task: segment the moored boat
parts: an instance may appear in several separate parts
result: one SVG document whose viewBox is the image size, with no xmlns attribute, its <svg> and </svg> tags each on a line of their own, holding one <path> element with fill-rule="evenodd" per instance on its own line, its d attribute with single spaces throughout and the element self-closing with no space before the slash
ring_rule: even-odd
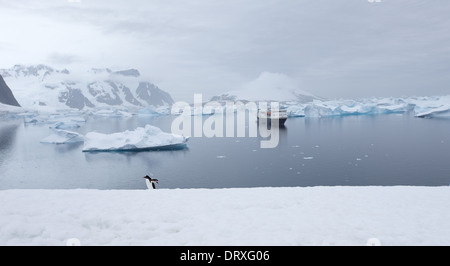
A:
<svg viewBox="0 0 450 266">
<path fill-rule="evenodd" d="M 258 122 L 262 120 L 268 122 L 266 123 L 271 123 L 275 120 L 277 120 L 280 127 L 283 127 L 288 117 L 286 109 L 281 109 L 275 110 L 271 109 L 267 110 L 262 110 L 262 109 L 258 111 Z"/>
</svg>

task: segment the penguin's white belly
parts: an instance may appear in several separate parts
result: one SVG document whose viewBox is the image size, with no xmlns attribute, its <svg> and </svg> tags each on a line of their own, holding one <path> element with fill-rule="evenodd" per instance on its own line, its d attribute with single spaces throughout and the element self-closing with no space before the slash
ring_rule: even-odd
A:
<svg viewBox="0 0 450 266">
<path fill-rule="evenodd" d="M 153 189 L 152 183 L 147 179 L 145 179 L 146 184 L 148 189 Z"/>
</svg>

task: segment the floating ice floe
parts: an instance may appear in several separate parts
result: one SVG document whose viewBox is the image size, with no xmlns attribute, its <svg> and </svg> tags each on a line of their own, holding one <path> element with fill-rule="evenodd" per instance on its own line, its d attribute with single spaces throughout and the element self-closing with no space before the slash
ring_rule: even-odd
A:
<svg viewBox="0 0 450 266">
<path fill-rule="evenodd" d="M 63 121 L 57 122 L 53 125 L 49 127 L 51 128 L 58 129 L 71 129 L 80 128 L 80 125 L 78 123 L 68 120 L 70 121 Z"/>
<path fill-rule="evenodd" d="M 28 125 L 43 125 L 47 124 L 50 125 L 50 128 L 57 129 L 70 129 L 79 128 L 81 123 L 85 123 L 86 119 L 82 116 L 78 115 L 74 116 L 70 114 L 61 113 L 59 114 L 54 114 L 46 115 L 36 114 L 35 116 L 31 117 L 24 118 L 24 123 Z"/>
<path fill-rule="evenodd" d="M 154 107 L 150 106 L 139 110 L 138 115 L 141 116 L 156 116 L 169 115 L 171 112 L 170 106 L 166 106 Z"/>
<path fill-rule="evenodd" d="M 96 110 L 90 113 L 90 115 L 96 116 L 99 117 L 118 118 L 123 117 L 132 117 L 133 115 L 133 114 L 125 110 L 115 109 L 99 109 L 101 110 Z"/>
<path fill-rule="evenodd" d="M 188 138 L 178 135 L 163 132 L 160 128 L 148 125 L 144 128 L 140 127 L 133 131 L 128 131 L 110 134 L 104 134 L 95 132 L 91 132 L 85 135 L 85 140 L 83 152 L 121 151 L 144 151 L 153 150 L 176 149 L 185 149 Z"/>
<path fill-rule="evenodd" d="M 53 134 L 41 140 L 41 143 L 59 144 L 63 144 L 78 143 L 85 141 L 84 140 L 83 136 L 78 133 L 64 130 L 55 130 Z"/>
</svg>

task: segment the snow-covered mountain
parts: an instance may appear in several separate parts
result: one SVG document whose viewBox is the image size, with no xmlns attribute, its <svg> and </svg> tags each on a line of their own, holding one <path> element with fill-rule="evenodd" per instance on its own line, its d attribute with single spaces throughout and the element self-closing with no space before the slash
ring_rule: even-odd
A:
<svg viewBox="0 0 450 266">
<path fill-rule="evenodd" d="M 246 84 L 239 90 L 231 91 L 221 95 L 216 96 L 211 99 L 213 101 L 267 101 L 292 102 L 305 103 L 315 100 L 323 100 L 323 99 L 300 89 L 297 81 L 283 74 L 266 72 L 263 72 L 258 78 Z"/>
<path fill-rule="evenodd" d="M 166 92 L 142 78 L 139 71 L 135 69 L 130 69 L 118 71 L 113 71 L 107 68 L 103 69 L 93 69 L 79 73 L 73 73 L 67 69 L 58 70 L 45 65 L 34 65 L 30 66 L 16 65 L 9 69 L 0 69 L 0 75 L 2 75 L 11 87 L 18 101 L 23 107 L 36 108 L 71 108 L 80 109 L 100 107 L 138 107 L 170 105 L 174 103 L 172 97 Z"/>
<path fill-rule="evenodd" d="M 5 82 L 2 76 L 0 74 L 0 103 L 13 106 L 20 106 L 13 94 L 11 90 Z"/>
</svg>

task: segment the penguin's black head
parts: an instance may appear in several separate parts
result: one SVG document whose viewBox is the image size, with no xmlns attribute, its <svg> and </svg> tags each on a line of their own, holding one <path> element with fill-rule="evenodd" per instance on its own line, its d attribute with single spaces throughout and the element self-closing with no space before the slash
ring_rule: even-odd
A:
<svg viewBox="0 0 450 266">
<path fill-rule="evenodd" d="M 142 178 L 147 179 L 151 181 L 151 180 L 150 176 L 147 175 Z"/>
</svg>

